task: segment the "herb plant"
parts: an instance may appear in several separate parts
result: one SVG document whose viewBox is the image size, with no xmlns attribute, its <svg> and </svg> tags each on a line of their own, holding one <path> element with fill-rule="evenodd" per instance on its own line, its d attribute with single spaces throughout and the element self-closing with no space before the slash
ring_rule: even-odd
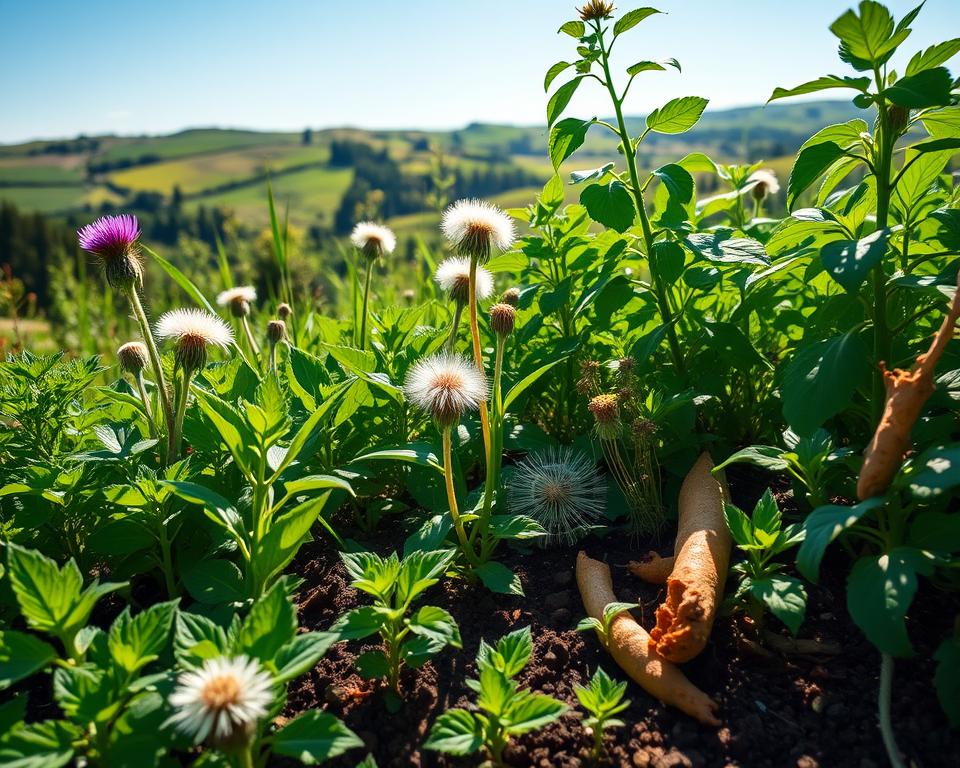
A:
<svg viewBox="0 0 960 768">
<path fill-rule="evenodd" d="M 574 690 L 579 702 L 589 715 L 583 722 L 585 728 L 589 729 L 593 738 L 592 757 L 594 761 L 599 761 L 604 751 L 604 736 L 607 729 L 622 727 L 626 724 L 615 716 L 630 707 L 630 700 L 624 698 L 627 683 L 616 681 L 607 675 L 599 666 L 587 686 L 575 685 Z"/>
</svg>

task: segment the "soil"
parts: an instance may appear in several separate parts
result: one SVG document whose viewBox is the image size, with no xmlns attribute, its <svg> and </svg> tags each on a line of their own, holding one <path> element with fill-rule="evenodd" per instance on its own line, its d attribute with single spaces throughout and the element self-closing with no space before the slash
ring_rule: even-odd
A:
<svg viewBox="0 0 960 768">
<path fill-rule="evenodd" d="M 627 694 L 633 704 L 619 717 L 627 724 L 608 733 L 604 765 L 659 768 L 699 766 L 770 766 L 879 768 L 888 764 L 876 722 L 880 656 L 851 621 L 845 606 L 844 579 L 850 560 L 832 551 L 824 561 L 820 586 L 808 586 L 808 613 L 798 636 L 840 647 L 835 655 L 783 655 L 758 651 L 744 633 L 741 618 L 719 617 L 709 647 L 683 669 L 692 682 L 721 702 L 721 728 L 707 727 L 661 704 L 631 681 Z M 447 608 L 461 627 L 463 650 L 447 649 L 419 670 L 405 670 L 402 678 L 403 706 L 397 714 L 388 713 L 379 684 L 362 680 L 352 668 L 355 656 L 376 646 L 366 641 L 336 644 L 313 671 L 291 684 L 286 717 L 311 708 L 322 708 L 342 718 L 363 740 L 381 768 L 473 766 L 480 757 L 454 758 L 421 749 L 435 717 L 448 708 L 469 705 L 473 696 L 464 681 L 476 673 L 474 659 L 481 637 L 492 642 L 509 631 L 530 625 L 534 641 L 533 660 L 518 678 L 523 685 L 566 701 L 572 709 L 559 722 L 515 740 L 504 756 L 512 767 L 571 768 L 590 765 L 588 737 L 579 721 L 574 685 L 586 683 L 599 664 L 618 680 L 626 677 L 601 648 L 595 636 L 573 629 L 584 613 L 572 572 L 577 548 L 513 550 L 504 547 L 498 558 L 520 575 L 526 597 L 493 595 L 481 587 L 449 580 L 428 591 L 424 602 Z M 957 766 L 960 759 L 960 732 L 950 729 L 932 688 L 932 654 L 960 609 L 960 597 L 922 588 L 909 616 L 909 630 L 918 654 L 896 662 L 892 708 L 895 733 L 908 765 L 926 768 Z M 306 580 L 299 593 L 300 623 L 304 630 L 326 630 L 342 612 L 366 602 L 366 596 L 353 589 L 335 550 L 319 540 L 301 550 L 293 570 Z M 639 602 L 635 617 L 649 629 L 663 590 L 632 577 L 623 566 L 650 548 L 644 541 L 633 545 L 623 535 L 584 541 L 586 553 L 611 564 L 617 597 Z M 731 478 L 735 502 L 750 509 L 763 488 L 744 476 L 742 484 Z M 383 554 L 402 547 L 400 526 L 363 544 Z M 353 767 L 365 756 L 359 748 L 329 764 Z M 770 629 L 787 638 L 787 630 L 770 619 Z M 673 547 L 665 542 L 658 550 L 667 554 Z"/>
</svg>

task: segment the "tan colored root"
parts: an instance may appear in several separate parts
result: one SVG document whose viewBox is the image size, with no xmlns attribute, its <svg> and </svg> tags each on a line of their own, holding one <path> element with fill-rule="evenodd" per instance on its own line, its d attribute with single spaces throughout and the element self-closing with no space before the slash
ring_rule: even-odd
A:
<svg viewBox="0 0 960 768">
<path fill-rule="evenodd" d="M 656 552 L 652 550 L 639 561 L 632 561 L 627 564 L 630 572 L 648 583 L 657 584 L 665 584 L 674 567 L 675 561 L 675 556 L 662 557 Z"/>
<path fill-rule="evenodd" d="M 896 369 L 889 371 L 880 363 L 884 378 L 886 399 L 884 411 L 871 441 L 864 452 L 864 461 L 857 484 L 857 495 L 860 500 L 884 494 L 889 487 L 911 445 L 911 432 L 926 402 L 935 390 L 934 376 L 936 365 L 945 347 L 953 337 L 954 329 L 960 316 L 960 289 L 953 299 L 950 309 L 926 354 L 918 356 L 911 370 Z"/>
<path fill-rule="evenodd" d="M 675 707 L 706 724 L 719 726 L 720 722 L 716 716 L 717 703 L 706 694 L 691 683 L 681 671 L 651 648 L 649 634 L 625 611 L 614 618 L 611 626 L 608 649 L 613 658 L 629 677 L 662 702 Z M 609 566 L 588 557 L 583 551 L 577 556 L 576 571 L 577 582 L 587 614 L 601 621 L 605 606 L 616 601 Z"/>
<path fill-rule="evenodd" d="M 713 462 L 706 451 L 699 458 L 687 475 L 682 485 L 679 498 L 679 515 L 674 567 L 667 581 L 667 598 L 656 611 L 656 625 L 650 634 L 651 644 L 661 656 L 675 663 L 683 663 L 697 656 L 706 646 L 723 593 L 732 544 L 723 513 L 724 500 L 728 497 L 725 481 L 712 476 Z"/>
</svg>

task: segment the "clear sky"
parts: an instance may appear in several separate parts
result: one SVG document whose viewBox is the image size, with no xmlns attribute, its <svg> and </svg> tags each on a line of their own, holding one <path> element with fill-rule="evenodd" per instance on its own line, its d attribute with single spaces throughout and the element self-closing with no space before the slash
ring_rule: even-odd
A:
<svg viewBox="0 0 960 768">
<path fill-rule="evenodd" d="M 448 128 L 474 121 L 538 124 L 544 121 L 543 75 L 550 65 L 573 55 L 574 40 L 555 32 L 562 22 L 574 17 L 575 0 L 49 0 L 0 0 L 0 142 L 101 133 L 163 133 L 194 125 L 294 130 L 340 125 L 380 128 Z M 668 14 L 650 18 L 621 41 L 615 54 L 624 68 L 640 59 L 678 58 L 684 73 L 644 73 L 634 85 L 628 112 L 641 114 L 676 95 L 700 95 L 710 99 L 712 109 L 764 102 L 776 85 L 791 86 L 827 73 L 846 73 L 828 26 L 851 3 L 822 0 L 663 0 L 655 5 Z M 928 0 L 905 46 L 905 55 L 960 33 L 960 1 Z M 576 95 L 570 112 L 586 117 L 610 112 L 597 83 L 588 83 Z M 887 4 L 898 18 L 916 3 L 894 0 Z M 616 3 L 625 11 L 652 0 Z"/>
</svg>

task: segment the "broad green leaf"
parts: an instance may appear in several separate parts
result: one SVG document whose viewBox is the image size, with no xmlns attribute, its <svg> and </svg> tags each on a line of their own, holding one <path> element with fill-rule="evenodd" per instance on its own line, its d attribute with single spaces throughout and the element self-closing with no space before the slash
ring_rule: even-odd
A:
<svg viewBox="0 0 960 768">
<path fill-rule="evenodd" d="M 550 127 L 561 115 L 582 81 L 583 77 L 578 76 L 559 87 L 548 102 L 547 109 L 547 126 Z"/>
<path fill-rule="evenodd" d="M 859 71 L 869 70 L 874 66 L 884 63 L 899 42 L 903 41 L 910 30 L 898 37 L 894 38 L 894 21 L 888 10 L 881 4 L 872 0 L 861 0 L 859 7 L 860 14 L 851 9 L 846 11 L 830 26 L 830 30 L 841 40 L 840 57 Z"/>
<path fill-rule="evenodd" d="M 279 650 L 294 638 L 297 627 L 296 613 L 282 582 L 278 582 L 254 603 L 241 626 L 238 638 L 239 651 L 264 663 L 272 663 Z"/>
<path fill-rule="evenodd" d="M 505 414 L 508 411 L 514 402 L 548 371 L 558 363 L 566 359 L 566 355 L 547 363 L 529 374 L 512 386 L 506 395 L 503 402 L 503 408 Z"/>
<path fill-rule="evenodd" d="M 257 544 L 253 554 L 253 566 L 264 584 L 269 584 L 294 557 L 302 544 L 310 538 L 310 531 L 330 496 L 329 490 L 298 505 L 274 519 L 269 530 Z"/>
<path fill-rule="evenodd" d="M 323 658 L 327 651 L 339 638 L 335 634 L 327 632 L 307 632 L 296 636 L 279 650 L 273 662 L 276 668 L 275 682 L 279 685 L 284 684 L 309 671 Z"/>
<path fill-rule="evenodd" d="M 384 652 L 380 650 L 372 650 L 359 654 L 354 661 L 354 666 L 358 673 L 365 679 L 372 680 L 386 677 L 389 673 L 390 669 L 390 664 Z"/>
<path fill-rule="evenodd" d="M 491 533 L 499 539 L 509 539 L 524 540 L 542 537 L 546 532 L 542 525 L 532 518 L 521 514 L 504 514 L 502 515 L 492 515 L 489 524 Z"/>
<path fill-rule="evenodd" d="M 498 640 L 495 649 L 482 642 L 477 658 L 478 665 L 481 669 L 486 666 L 490 666 L 510 678 L 514 677 L 529 663 L 533 649 L 532 636 L 529 626 L 508 633 Z"/>
<path fill-rule="evenodd" d="M 508 726 L 507 731 L 513 735 L 520 735 L 542 727 L 556 720 L 566 712 L 568 708 L 565 703 L 544 694 L 531 694 L 527 693 L 513 702 L 507 713 Z"/>
<path fill-rule="evenodd" d="M 484 738 L 483 726 L 471 712 L 463 709 L 453 709 L 440 714 L 432 725 L 429 736 L 423 746 L 427 749 L 459 756 L 472 754 L 478 751 L 483 744 Z"/>
<path fill-rule="evenodd" d="M 779 533 L 781 528 L 782 516 L 777 504 L 769 488 L 767 488 L 755 507 L 750 520 L 755 530 L 761 531 L 773 536 Z"/>
<path fill-rule="evenodd" d="M 184 666 L 193 667 L 201 665 L 205 660 L 224 655 L 228 652 L 228 643 L 225 631 L 210 619 L 201 615 L 180 611 L 176 615 L 174 638 L 174 650 L 178 663 Z"/>
<path fill-rule="evenodd" d="M 436 470 L 442 473 L 443 467 L 430 445 L 425 443 L 415 443 L 406 448 L 374 451 L 357 457 L 349 463 L 355 464 L 367 461 L 398 461 L 416 464 Z"/>
<path fill-rule="evenodd" d="M 631 29 L 649 16 L 660 13 L 658 10 L 650 7 L 644 7 L 629 11 L 620 17 L 614 24 L 614 35 L 617 36 Z"/>
<path fill-rule="evenodd" d="M 661 226 L 672 227 L 677 227 L 690 220 L 695 214 L 694 190 L 695 186 L 693 178 L 687 170 L 677 163 L 670 163 L 653 171 L 653 175 L 659 179 L 661 183 L 656 192 L 656 207 L 658 212 L 662 211 L 658 221 Z"/>
<path fill-rule="evenodd" d="M 578 184 L 590 181 L 599 181 L 610 171 L 615 167 L 615 163 L 609 162 L 600 167 L 588 170 L 580 171 L 574 171 L 570 173 L 571 184 Z"/>
<path fill-rule="evenodd" d="M 403 558 L 400 564 L 396 578 L 398 597 L 402 604 L 406 604 L 410 602 L 435 583 L 449 566 L 456 554 L 454 550 L 441 550 L 426 552 L 413 552 Z"/>
<path fill-rule="evenodd" d="M 581 120 L 577 118 L 567 118 L 557 122 L 552 128 L 549 135 L 549 155 L 555 170 L 583 144 L 589 127 L 596 121 L 596 117 L 589 120 Z"/>
<path fill-rule="evenodd" d="M 234 506 L 216 492 L 199 484 L 185 481 L 163 481 L 164 485 L 172 489 L 177 496 L 191 503 L 201 505 L 208 518 L 222 527 L 238 542 L 245 539 L 242 520 Z"/>
<path fill-rule="evenodd" d="M 952 726 L 960 728 L 960 637 L 954 636 L 946 637 L 933 656 L 937 663 L 933 679 L 938 699 Z"/>
<path fill-rule="evenodd" d="M 933 509 L 925 509 L 913 517 L 907 538 L 907 544 L 915 548 L 927 550 L 937 553 L 950 554 L 960 550 L 960 515 L 955 512 L 943 512 Z"/>
<path fill-rule="evenodd" d="M 552 82 L 564 71 L 569 67 L 574 66 L 572 62 L 561 61 L 551 66 L 545 75 L 544 84 L 544 91 L 547 92 Z"/>
<path fill-rule="evenodd" d="M 856 294 L 874 267 L 880 264 L 887 250 L 888 229 L 880 229 L 857 241 L 849 240 L 837 240 L 824 245 L 821 251 L 821 260 L 828 273 L 848 292 Z"/>
<path fill-rule="evenodd" d="M 700 97 L 683 97 L 672 100 L 662 107 L 654 110 L 647 116 L 646 121 L 647 128 L 659 133 L 670 134 L 682 133 L 693 127 L 699 119 L 708 103 L 707 99 Z"/>
<path fill-rule="evenodd" d="M 21 723 L 15 726 L 11 731 L 0 736 L 0 763 L 7 768 L 60 768 L 74 762 L 74 742 L 81 738 L 82 732 L 78 727 L 65 720 L 48 720 L 29 724 Z"/>
<path fill-rule="evenodd" d="M 352 610 L 341 616 L 331 627 L 329 631 L 337 635 L 340 640 L 355 640 L 365 638 L 377 633 L 389 618 L 389 611 L 375 606 L 364 606 Z"/>
<path fill-rule="evenodd" d="M 839 505 L 827 505 L 819 507 L 809 514 L 804 522 L 805 538 L 799 549 L 796 562 L 798 571 L 808 580 L 814 583 L 818 582 L 820 564 L 827 546 L 843 532 L 871 511 L 883 506 L 885 500 L 881 497 L 873 497 L 850 507 Z"/>
<path fill-rule="evenodd" d="M 272 738 L 272 753 L 295 759 L 306 765 L 316 765 L 338 756 L 349 750 L 363 746 L 363 741 L 352 731 L 333 715 L 313 708 L 300 715 L 276 732 Z"/>
<path fill-rule="evenodd" d="M 804 586 L 798 579 L 787 576 L 773 575 L 751 580 L 751 594 L 768 608 L 773 615 L 786 625 L 792 634 L 796 635 L 803 621 L 805 613 L 807 594 Z"/>
<path fill-rule="evenodd" d="M 558 33 L 563 33 L 575 38 L 580 38 L 584 36 L 585 30 L 585 25 L 583 21 L 575 21 L 567 21 L 559 28 Z"/>
<path fill-rule="evenodd" d="M 748 447 L 736 452 L 714 468 L 714 473 L 733 463 L 746 463 L 755 465 L 774 472 L 786 471 L 790 464 L 783 458 L 784 450 L 775 446 L 749 446 Z"/>
<path fill-rule="evenodd" d="M 518 576 L 511 571 L 508 567 L 498 562 L 490 560 L 475 568 L 474 572 L 488 589 L 495 593 L 523 596 L 523 588 Z"/>
<path fill-rule="evenodd" d="M 792 168 L 788 183 L 787 204 L 788 210 L 792 210 L 799 196 L 827 171 L 833 163 L 845 155 L 845 150 L 833 141 L 824 141 L 801 149 Z"/>
<path fill-rule="evenodd" d="M 108 646 L 113 661 L 128 673 L 133 673 L 158 658 L 169 642 L 173 621 L 179 600 L 158 603 L 140 612 L 131 618 L 129 608 L 125 609 L 112 624 L 108 636 Z"/>
<path fill-rule="evenodd" d="M 208 558 L 183 568 L 182 573 L 183 583 L 191 597 L 203 604 L 212 605 L 243 601 L 247 596 L 243 581 L 243 576 L 237 565 L 231 561 L 220 558 Z"/>
<path fill-rule="evenodd" d="M 57 656 L 55 649 L 47 643 L 32 635 L 11 630 L 0 630 L 0 691 L 5 690 L 15 683 L 45 669 Z"/>
<path fill-rule="evenodd" d="M 679 71 L 682 69 L 676 59 L 670 58 L 660 61 L 652 61 L 648 60 L 640 61 L 628 67 L 626 71 L 631 77 L 645 71 L 665 71 L 667 66 L 672 66 Z"/>
<path fill-rule="evenodd" d="M 910 60 L 905 70 L 905 75 L 910 76 L 917 74 L 921 71 L 935 67 L 945 63 L 960 51 L 960 37 L 930 46 L 922 52 L 916 53 Z"/>
<path fill-rule="evenodd" d="M 734 263 L 755 264 L 768 266 L 770 262 L 762 243 L 751 238 L 735 237 L 730 237 L 728 229 L 726 233 L 696 233 L 688 235 L 682 242 L 695 254 L 713 263 Z"/>
<path fill-rule="evenodd" d="M 34 550 L 29 550 L 12 543 L 7 543 L 8 576 L 16 598 L 24 617 L 31 628 L 53 634 L 59 634 L 64 631 L 67 617 L 79 599 L 82 585 L 82 577 L 78 567 L 72 559 L 60 569 L 53 560 Z"/>
<path fill-rule="evenodd" d="M 458 648 L 462 646 L 459 629 L 453 617 L 444 609 L 433 606 L 423 606 L 411 616 L 408 622 L 408 626 L 413 633 L 426 637 L 436 642 Z"/>
<path fill-rule="evenodd" d="M 905 481 L 912 496 L 916 499 L 927 501 L 940 497 L 960 486 L 960 445 L 935 446 L 928 449 L 912 463 L 911 471 L 905 476 Z"/>
<path fill-rule="evenodd" d="M 724 517 L 732 538 L 735 544 L 742 548 L 746 547 L 753 544 L 753 535 L 752 526 L 750 520 L 742 510 L 732 504 L 724 504 Z"/>
<path fill-rule="evenodd" d="M 586 209 L 593 220 L 607 227 L 622 233 L 631 227 L 636 216 L 636 211 L 633 199 L 624 184 L 617 180 L 613 180 L 607 184 L 592 184 L 583 189 L 580 195 L 580 202 Z"/>
<path fill-rule="evenodd" d="M 901 78 L 883 91 L 883 95 L 894 104 L 911 109 L 918 109 L 949 105 L 952 79 L 948 70 L 941 66 L 921 71 L 916 74 Z"/>
<path fill-rule="evenodd" d="M 835 88 L 847 88 L 856 90 L 862 93 L 866 92 L 870 85 L 870 78 L 866 77 L 857 78 L 828 75 L 788 89 L 780 87 L 775 88 L 767 103 L 779 99 Z"/>
</svg>

